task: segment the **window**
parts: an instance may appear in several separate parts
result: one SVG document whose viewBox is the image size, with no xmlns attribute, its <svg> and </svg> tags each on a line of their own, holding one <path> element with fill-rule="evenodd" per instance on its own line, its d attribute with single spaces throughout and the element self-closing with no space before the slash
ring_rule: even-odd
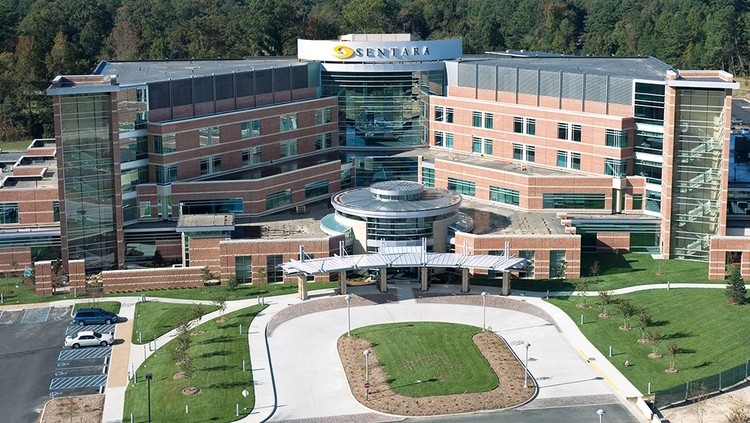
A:
<svg viewBox="0 0 750 423">
<path fill-rule="evenodd" d="M 18 203 L 0 203 L 0 224 L 14 224 L 19 223 L 18 212 Z"/>
<path fill-rule="evenodd" d="M 445 111 L 445 115 L 444 122 L 449 123 L 453 123 L 454 108 L 446 108 Z"/>
<path fill-rule="evenodd" d="M 526 133 L 529 135 L 535 135 L 536 120 L 534 119 L 527 118 L 526 121 Z"/>
<path fill-rule="evenodd" d="M 472 153 L 481 153 L 482 149 L 482 139 L 477 137 L 472 137 Z"/>
<path fill-rule="evenodd" d="M 220 136 L 220 130 L 218 126 L 213 126 L 199 129 L 199 134 L 200 146 L 203 147 L 215 144 L 219 142 Z"/>
<path fill-rule="evenodd" d="M 513 159 L 516 160 L 523 160 L 523 156 L 524 146 L 520 144 L 513 144 Z"/>
<path fill-rule="evenodd" d="M 524 119 L 521 117 L 514 117 L 513 131 L 516 133 L 523 133 L 524 123 Z"/>
<path fill-rule="evenodd" d="M 267 255 L 266 258 L 267 270 L 266 268 L 267 282 L 270 283 L 279 282 L 283 282 L 283 270 L 280 266 L 283 262 L 283 255 Z"/>
<path fill-rule="evenodd" d="M 448 189 L 455 192 L 459 194 L 473 196 L 475 195 L 476 188 L 475 187 L 475 182 L 454 178 L 448 177 Z"/>
<path fill-rule="evenodd" d="M 177 150 L 176 143 L 176 134 L 164 134 L 162 135 L 154 135 L 154 153 L 159 154 L 166 154 L 178 151 Z"/>
<path fill-rule="evenodd" d="M 550 277 L 557 278 L 565 278 L 565 276 L 567 265 L 565 257 L 565 250 L 551 250 L 550 252 L 549 273 Z"/>
<path fill-rule="evenodd" d="M 453 133 L 446 133 L 445 136 L 445 146 L 448 148 L 453 148 L 454 146 L 454 137 Z"/>
<path fill-rule="evenodd" d="M 280 145 L 281 149 L 281 158 L 297 155 L 298 147 L 298 140 L 294 139 L 295 140 L 289 140 L 281 141 Z"/>
<path fill-rule="evenodd" d="M 215 156 L 200 158 L 200 174 L 205 175 L 215 173 L 221 171 L 221 155 L 215 155 Z"/>
<path fill-rule="evenodd" d="M 623 148 L 627 147 L 628 139 L 627 132 L 618 130 L 610 129 L 606 129 L 606 146 Z"/>
<path fill-rule="evenodd" d="M 324 108 L 316 110 L 315 116 L 315 120 L 317 125 L 323 124 L 330 123 L 332 119 L 332 110 L 329 106 L 329 108 Z"/>
<path fill-rule="evenodd" d="M 543 196 L 543 208 L 548 209 L 605 209 L 605 194 L 564 193 L 545 193 Z"/>
<path fill-rule="evenodd" d="M 297 123 L 297 114 L 295 113 L 284 115 L 280 117 L 281 127 L 282 132 L 294 130 L 298 128 Z"/>
<path fill-rule="evenodd" d="M 581 125 L 575 124 L 562 123 L 558 123 L 558 133 L 557 137 L 558 139 L 575 141 L 580 142 L 581 140 Z"/>
<path fill-rule="evenodd" d="M 482 113 L 480 112 L 474 111 L 473 113 L 472 126 L 475 127 L 481 128 L 482 126 Z"/>
<path fill-rule="evenodd" d="M 567 167 L 568 157 L 568 152 L 564 151 L 558 151 L 557 154 L 557 167 Z"/>
<path fill-rule="evenodd" d="M 434 135 L 434 145 L 437 146 L 443 146 L 443 143 L 444 133 L 439 131 L 436 131 Z"/>
<path fill-rule="evenodd" d="M 568 138 L 568 124 L 566 123 L 558 123 L 558 133 L 557 137 L 558 139 L 567 140 Z"/>
<path fill-rule="evenodd" d="M 531 162 L 535 162 L 535 146 L 531 145 L 527 145 L 529 146 L 526 146 L 526 161 Z"/>
<path fill-rule="evenodd" d="M 524 278 L 534 278 L 534 268 L 535 250 L 519 250 L 518 258 L 525 258 L 527 261 L 523 268 L 525 272 Z"/>
<path fill-rule="evenodd" d="M 626 175 L 626 161 L 622 160 L 610 158 L 605 158 L 605 167 L 604 171 L 605 175 L 608 175 L 620 177 Z"/>
<path fill-rule="evenodd" d="M 312 198 L 323 195 L 328 194 L 329 190 L 329 181 L 327 180 L 323 180 L 306 184 L 305 187 L 305 198 L 307 199 Z"/>
<path fill-rule="evenodd" d="M 642 210 L 643 206 L 643 195 L 641 194 L 634 194 L 633 196 L 633 200 L 632 209 L 635 210 Z"/>
<path fill-rule="evenodd" d="M 489 129 L 493 129 L 493 114 L 491 113 L 485 113 L 484 116 L 484 128 Z"/>
<path fill-rule="evenodd" d="M 53 208 L 53 221 L 55 222 L 59 222 L 60 220 L 60 202 L 58 201 L 53 201 L 52 210 Z"/>
<path fill-rule="evenodd" d="M 177 175 L 177 165 L 155 165 L 156 182 L 159 184 L 168 184 L 178 180 Z"/>
<path fill-rule="evenodd" d="M 426 187 L 434 188 L 435 186 L 435 172 L 434 168 L 429 168 L 423 167 L 422 170 L 422 184 Z"/>
<path fill-rule="evenodd" d="M 635 86 L 634 113 L 635 121 L 638 122 L 652 124 L 662 126 L 664 119 L 665 87 L 662 85 L 636 82 Z"/>
<path fill-rule="evenodd" d="M 136 101 L 139 102 L 147 102 L 147 92 L 145 88 L 136 88 Z"/>
<path fill-rule="evenodd" d="M 139 217 L 142 218 L 150 218 L 151 216 L 151 201 L 140 201 L 139 206 L 140 213 Z"/>
<path fill-rule="evenodd" d="M 255 137 L 261 135 L 261 127 L 260 120 L 255 120 L 244 122 L 241 123 L 241 138 L 244 139 Z"/>
<path fill-rule="evenodd" d="M 242 161 L 243 165 L 257 164 L 261 162 L 261 155 L 262 147 L 258 146 L 242 151 Z"/>
<path fill-rule="evenodd" d="M 661 193 L 659 192 L 647 190 L 646 192 L 645 207 L 646 211 L 656 212 L 660 212 L 661 197 Z"/>
<path fill-rule="evenodd" d="M 571 159 L 570 168 L 578 170 L 580 170 L 580 162 L 581 160 L 580 153 L 573 152 L 572 154 L 571 152 Z"/>
<path fill-rule="evenodd" d="M 235 275 L 237 282 L 244 283 L 248 283 L 252 282 L 252 256 L 235 256 Z"/>
<path fill-rule="evenodd" d="M 317 134 L 315 141 L 315 149 L 320 150 L 327 149 L 332 147 L 332 135 L 330 132 L 325 134 Z"/>
<path fill-rule="evenodd" d="M 291 189 L 285 190 L 273 193 L 266 196 L 266 210 L 269 210 L 291 204 L 291 198 L 292 194 Z"/>
<path fill-rule="evenodd" d="M 492 155 L 493 151 L 493 140 L 489 139 L 484 139 L 484 154 L 491 155 Z"/>
<path fill-rule="evenodd" d="M 581 126 L 577 124 L 572 124 L 572 140 L 578 142 L 582 141 L 581 140 Z"/>
<path fill-rule="evenodd" d="M 438 122 L 442 122 L 444 119 L 444 107 L 442 106 L 436 106 L 434 107 L 435 117 L 435 121 Z"/>
<path fill-rule="evenodd" d="M 519 191 L 494 186 L 490 186 L 490 190 L 489 199 L 492 201 L 498 202 L 511 205 L 518 206 L 519 204 L 520 195 Z"/>
</svg>

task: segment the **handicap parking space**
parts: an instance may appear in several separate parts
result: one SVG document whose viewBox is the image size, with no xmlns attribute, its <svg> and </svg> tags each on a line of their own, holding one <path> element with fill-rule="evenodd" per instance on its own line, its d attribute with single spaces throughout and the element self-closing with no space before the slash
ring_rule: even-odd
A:
<svg viewBox="0 0 750 423">
<path fill-rule="evenodd" d="M 23 311 L 0 311 L 0 324 L 6 325 L 16 323 L 20 321 L 23 316 Z"/>
<path fill-rule="evenodd" d="M 25 324 L 32 323 L 45 323 L 49 316 L 51 308 L 46 306 L 45 308 L 33 309 L 25 309 L 20 322 Z"/>
<path fill-rule="evenodd" d="M 115 333 L 115 324 L 102 324 L 100 325 L 89 325 L 83 326 L 75 325 L 71 325 L 66 329 L 65 336 L 72 336 L 76 334 L 81 331 L 93 331 L 101 333 Z"/>
</svg>

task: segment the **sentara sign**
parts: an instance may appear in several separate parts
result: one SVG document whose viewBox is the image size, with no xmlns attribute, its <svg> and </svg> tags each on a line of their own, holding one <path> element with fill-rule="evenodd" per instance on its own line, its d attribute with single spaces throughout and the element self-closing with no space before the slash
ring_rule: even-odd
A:
<svg viewBox="0 0 750 423">
<path fill-rule="evenodd" d="M 415 62 L 435 61 L 456 59 L 462 56 L 462 43 L 460 39 L 439 40 L 431 41 L 348 41 L 312 40 L 298 39 L 298 59 L 303 60 L 327 62 L 374 63 Z"/>
</svg>

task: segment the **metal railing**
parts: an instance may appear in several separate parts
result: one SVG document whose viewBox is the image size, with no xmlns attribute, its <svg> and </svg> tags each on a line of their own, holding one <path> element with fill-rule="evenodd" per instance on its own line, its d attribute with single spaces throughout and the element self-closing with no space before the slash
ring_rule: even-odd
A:
<svg viewBox="0 0 750 423">
<path fill-rule="evenodd" d="M 750 375 L 748 371 L 750 370 L 750 358 L 744 363 L 716 374 L 684 383 L 661 391 L 654 392 L 654 407 L 660 408 L 717 393 L 728 388 L 745 381 Z"/>
</svg>

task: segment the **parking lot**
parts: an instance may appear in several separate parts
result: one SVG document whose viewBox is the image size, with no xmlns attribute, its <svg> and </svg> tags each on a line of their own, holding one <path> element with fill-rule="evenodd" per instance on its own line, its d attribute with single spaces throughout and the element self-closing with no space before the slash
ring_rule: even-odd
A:
<svg viewBox="0 0 750 423">
<path fill-rule="evenodd" d="M 114 325 L 91 325 L 83 327 L 70 325 L 71 307 L 47 307 L 36 309 L 0 311 L 0 396 L 3 402 L 3 421 L 35 423 L 45 403 L 55 397 L 102 393 L 106 383 L 112 347 L 95 347 L 76 349 L 63 348 L 64 337 L 82 330 L 94 330 L 100 332 L 114 332 Z"/>
</svg>

